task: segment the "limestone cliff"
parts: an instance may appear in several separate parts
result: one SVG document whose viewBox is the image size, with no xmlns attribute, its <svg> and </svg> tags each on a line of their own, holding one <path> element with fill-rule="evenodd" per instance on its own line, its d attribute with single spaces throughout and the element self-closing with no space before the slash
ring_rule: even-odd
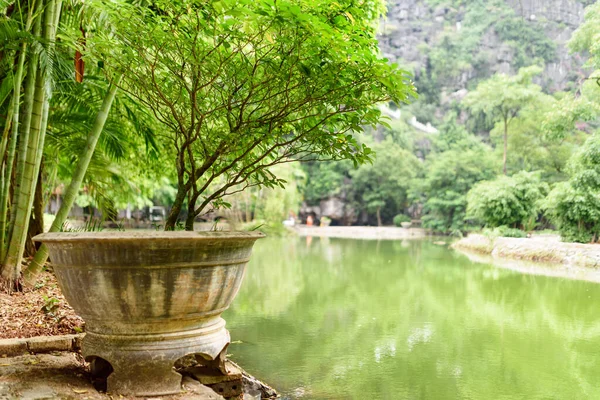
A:
<svg viewBox="0 0 600 400">
<path fill-rule="evenodd" d="M 422 81 L 425 75 L 433 76 L 437 88 L 450 93 L 469 86 L 473 82 L 497 72 L 512 72 L 519 67 L 535 61 L 544 63 L 546 69 L 542 83 L 550 91 L 565 89 L 583 73 L 580 68 L 583 62 L 580 56 L 570 54 L 565 44 L 583 20 L 585 5 L 595 1 L 557 0 L 515 0 L 499 1 L 477 0 L 389 0 L 387 18 L 381 23 L 380 46 L 385 56 L 412 70 L 422 87 L 428 84 Z"/>
</svg>

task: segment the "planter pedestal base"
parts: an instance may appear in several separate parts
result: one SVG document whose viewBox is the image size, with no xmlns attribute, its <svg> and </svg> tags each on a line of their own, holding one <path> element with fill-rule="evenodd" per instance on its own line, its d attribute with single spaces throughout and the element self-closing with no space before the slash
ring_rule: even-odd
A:
<svg viewBox="0 0 600 400">
<path fill-rule="evenodd" d="M 221 315 L 229 306 L 239 290 L 254 242 L 265 235 L 258 232 L 175 232 L 132 231 L 128 232 L 58 232 L 39 235 L 34 239 L 47 245 L 58 282 L 67 301 L 86 323 L 86 335 L 82 342 L 82 354 L 91 363 L 97 386 L 105 385 L 108 392 L 126 395 L 157 396 L 181 392 L 182 377 L 173 370 L 177 360 L 193 354 L 200 363 L 227 373 L 224 361 L 225 350 L 230 338 Z"/>
<path fill-rule="evenodd" d="M 225 321 L 219 317 L 216 324 L 196 330 L 165 334 L 127 335 L 106 335 L 87 332 L 82 342 L 82 352 L 86 361 L 91 362 L 93 379 L 107 379 L 107 392 L 118 394 L 132 394 L 138 396 L 156 396 L 181 393 L 182 376 L 174 370 L 174 365 L 177 360 L 188 355 L 196 355 L 198 360 L 208 360 L 204 362 L 217 368 L 224 363 L 226 349 L 230 341 L 230 334 L 225 328 Z"/>
</svg>

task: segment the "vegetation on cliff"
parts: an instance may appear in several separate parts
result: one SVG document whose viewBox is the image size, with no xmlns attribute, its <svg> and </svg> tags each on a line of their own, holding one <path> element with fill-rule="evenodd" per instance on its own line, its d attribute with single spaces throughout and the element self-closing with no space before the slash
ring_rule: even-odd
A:
<svg viewBox="0 0 600 400">
<path fill-rule="evenodd" d="M 564 38 L 554 41 L 543 33 L 549 29 L 555 33 L 560 29 L 560 22 L 529 15 L 505 2 L 428 0 L 418 3 L 419 16 L 431 17 L 430 25 L 421 23 L 425 31 L 435 35 L 418 48 L 419 57 L 398 48 L 399 54 L 421 60 L 411 64 L 420 98 L 409 106 L 390 106 L 391 128 L 372 131 L 373 141 L 392 141 L 414 155 L 416 177 L 406 174 L 405 179 L 410 180 L 406 200 L 402 189 L 396 192 L 399 204 L 389 200 L 378 211 L 385 224 L 391 224 L 394 214 L 406 214 L 421 221 L 423 226 L 442 233 L 460 233 L 485 226 L 492 228 L 506 226 L 527 230 L 557 227 L 565 240 L 588 241 L 598 239 L 594 226 L 594 199 L 599 191 L 588 182 L 583 186 L 580 175 L 590 176 L 595 168 L 591 157 L 582 165 L 582 153 L 589 153 L 600 125 L 600 27 L 600 5 L 594 3 L 587 6 L 584 21 L 566 45 Z M 364 203 L 357 201 L 352 169 L 342 170 L 336 166 L 336 174 L 323 174 L 329 167 L 322 164 L 318 169 L 307 167 L 307 203 L 317 204 L 328 196 L 339 196 L 350 205 L 357 224 L 378 224 L 377 214 Z M 405 15 L 391 15 L 382 35 L 384 52 L 393 53 L 393 35 L 399 21 L 418 24 Z M 571 72 L 560 85 L 548 73 L 569 51 L 572 55 Z M 343 187 L 345 190 L 314 192 L 310 187 Z M 498 56 L 495 65 L 485 46 L 496 48 Z M 385 169 L 392 172 L 392 162 Z M 390 8 L 397 11 L 399 2 Z"/>
</svg>

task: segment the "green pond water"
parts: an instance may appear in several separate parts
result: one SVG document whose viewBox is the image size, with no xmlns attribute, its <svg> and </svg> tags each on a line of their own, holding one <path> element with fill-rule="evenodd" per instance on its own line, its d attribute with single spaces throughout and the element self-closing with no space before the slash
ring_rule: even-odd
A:
<svg viewBox="0 0 600 400">
<path fill-rule="evenodd" d="M 595 283 L 524 274 L 472 261 L 448 248 L 425 241 L 370 241 L 335 239 L 286 238 L 261 240 L 257 243 L 241 290 L 232 307 L 224 314 L 234 342 L 230 347 L 231 357 L 250 372 L 279 390 L 285 399 L 600 399 L 600 286 Z"/>
</svg>

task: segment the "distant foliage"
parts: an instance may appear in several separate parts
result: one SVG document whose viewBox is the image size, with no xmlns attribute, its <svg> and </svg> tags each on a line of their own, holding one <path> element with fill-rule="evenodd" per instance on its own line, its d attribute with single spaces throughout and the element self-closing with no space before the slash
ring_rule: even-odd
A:
<svg viewBox="0 0 600 400">
<path fill-rule="evenodd" d="M 321 200 L 326 199 L 332 196 L 347 197 L 346 193 L 352 188 L 349 183 L 350 177 L 349 178 L 350 170 L 354 168 L 351 161 L 341 161 L 337 162 L 322 162 L 306 163 L 302 165 L 307 175 L 307 183 L 304 189 L 304 200 L 309 204 L 318 204 Z"/>
<path fill-rule="evenodd" d="M 372 216 L 376 217 L 378 225 L 390 220 L 396 214 L 405 210 L 407 206 L 407 195 L 411 181 L 419 172 L 421 168 L 421 163 L 411 152 L 402 148 L 389 139 L 382 142 L 371 145 L 377 156 L 372 164 L 365 164 L 350 172 L 352 179 L 352 189 L 354 193 L 354 197 L 360 207 L 364 209 Z"/>
<path fill-rule="evenodd" d="M 342 199 L 356 210 L 362 211 L 367 215 L 368 223 L 391 223 L 394 216 L 399 213 L 405 212 L 409 204 L 408 194 L 412 180 L 421 172 L 422 162 L 407 148 L 409 144 L 401 133 L 396 131 L 386 131 L 382 141 L 378 142 L 368 139 L 367 143 L 373 150 L 376 156 L 373 163 L 367 163 L 355 168 L 351 162 L 347 161 L 331 163 L 317 163 L 305 164 L 304 168 L 307 173 L 307 181 L 304 190 L 304 200 L 311 205 L 318 205 L 321 200 L 336 197 Z"/>
<path fill-rule="evenodd" d="M 571 161 L 570 169 L 571 177 L 568 181 L 557 184 L 548 196 L 544 204 L 547 214 L 556 225 L 560 232 L 562 239 L 566 241 L 586 243 L 591 242 L 597 242 L 600 236 L 600 137 L 596 134 L 588 139 L 579 153 L 575 155 Z"/>
<path fill-rule="evenodd" d="M 445 233 L 462 231 L 466 229 L 465 219 L 467 203 L 466 195 L 476 182 L 493 178 L 496 174 L 494 158 L 490 157 L 491 149 L 476 137 L 467 133 L 464 129 L 453 123 L 448 123 L 434 142 L 434 151 L 427 158 L 425 168 L 425 175 L 413 181 L 411 196 L 414 202 L 423 204 L 422 225 L 436 232 Z"/>
<path fill-rule="evenodd" d="M 539 173 L 521 172 L 511 177 L 503 176 L 491 181 L 479 182 L 468 194 L 467 216 L 481 222 L 489 227 L 509 226 L 515 228 L 527 225 L 538 216 L 541 207 L 540 202 L 547 194 L 549 189 L 547 183 L 541 182 Z"/>
<path fill-rule="evenodd" d="M 573 34 L 569 44 L 572 51 L 583 52 L 588 52 L 591 56 L 588 61 L 587 65 L 592 68 L 596 69 L 600 68 L 600 40 L 598 39 L 600 35 L 600 3 L 598 2 L 587 7 L 585 11 L 585 21 Z"/>
<path fill-rule="evenodd" d="M 538 22 L 525 21 L 522 17 L 514 15 L 510 18 L 500 19 L 494 26 L 495 31 L 499 34 L 500 39 L 511 44 L 515 52 L 515 56 L 514 67 L 523 67 L 531 64 L 538 60 L 542 60 L 547 63 L 552 62 L 556 57 L 556 43 L 549 39 L 545 33 L 542 25 Z"/>
<path fill-rule="evenodd" d="M 545 118 L 542 124 L 542 130 L 545 136 L 550 139 L 561 140 L 572 134 L 577 130 L 576 125 L 579 122 L 586 122 L 595 119 L 600 113 L 600 104 L 590 101 L 585 96 L 576 96 L 571 94 L 567 94 L 557 102 L 553 104 L 551 109 L 545 114 Z"/>
<path fill-rule="evenodd" d="M 392 223 L 395 215 L 408 214 L 420 219 L 424 227 L 440 233 L 461 233 L 487 225 L 504 236 L 524 235 L 516 226 L 529 233 L 538 224 L 546 225 L 548 220 L 539 218 L 542 210 L 538 200 L 545 198 L 552 186 L 570 178 L 569 161 L 593 131 L 600 127 L 600 87 L 595 78 L 600 72 L 592 72 L 589 79 L 582 80 L 578 72 L 572 71 L 565 79 L 571 82 L 563 87 L 578 88 L 573 92 L 551 92 L 558 82 L 551 82 L 547 64 L 554 62 L 563 43 L 551 40 L 544 32 L 561 30 L 560 22 L 548 14 L 537 18 L 523 18 L 518 3 L 499 0 L 425 0 L 424 31 L 435 28 L 436 35 L 419 44 L 416 50 L 426 61 L 422 64 L 399 59 L 398 63 L 413 71 L 419 99 L 409 105 L 393 104 L 382 108 L 383 114 L 392 116 L 391 127 L 373 129 L 363 142 L 378 154 L 374 164 L 364 164 L 356 171 L 351 162 L 306 165 L 308 181 L 303 198 L 311 207 L 332 196 L 338 197 L 360 217 L 359 224 L 373 224 L 378 210 L 384 223 Z M 586 21 L 573 36 L 570 49 L 584 53 L 573 58 L 592 56 L 589 67 L 600 68 L 600 2 L 586 8 Z M 479 198 L 473 198 L 467 214 L 467 193 L 481 180 Z M 577 192 L 577 199 L 587 203 L 592 201 L 593 194 Z M 423 124 L 431 123 L 440 133 L 419 128 L 414 119 Z M 491 49 L 502 42 L 502 61 Z M 495 178 L 502 169 L 512 178 Z M 511 66 L 508 72 L 498 64 L 505 61 Z M 435 27 L 429 27 L 426 18 L 435 18 Z"/>
</svg>

